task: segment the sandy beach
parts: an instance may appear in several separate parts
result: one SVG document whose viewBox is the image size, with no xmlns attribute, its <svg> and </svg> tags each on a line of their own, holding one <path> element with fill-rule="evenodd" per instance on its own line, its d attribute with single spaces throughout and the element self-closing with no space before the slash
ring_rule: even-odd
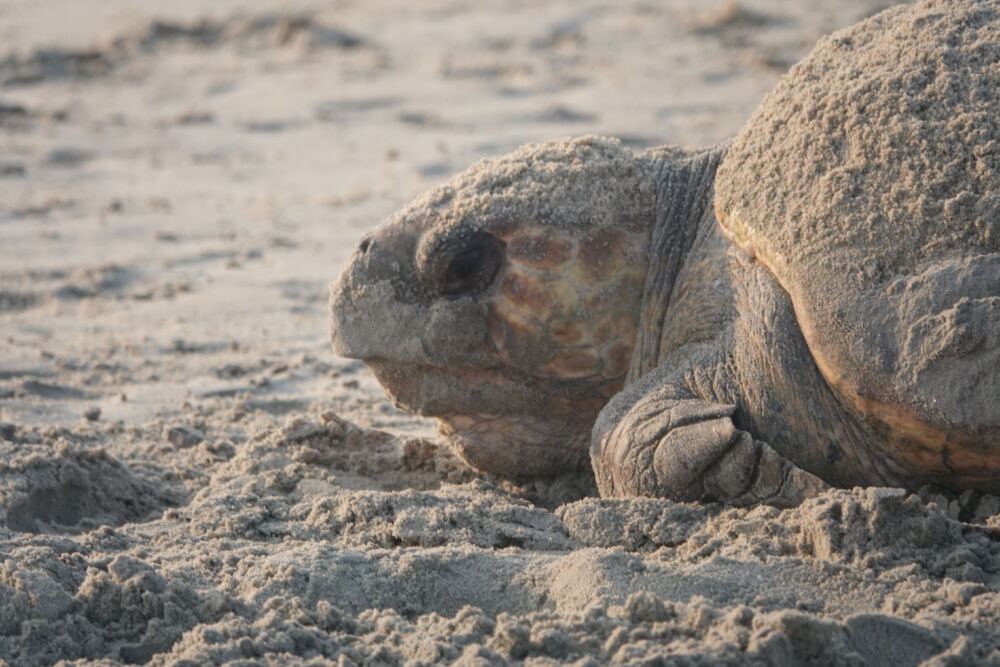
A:
<svg viewBox="0 0 1000 667">
<path fill-rule="evenodd" d="M 878 0 L 694 2 L 302 0 L 216 1 L 9 0 L 0 6 L 0 580 L 0 665 L 330 665 L 534 664 L 1000 665 L 1000 498 L 969 492 L 955 498 L 929 488 L 912 495 L 896 488 L 836 490 L 789 510 L 596 498 L 592 487 L 570 478 L 518 484 L 469 471 L 436 435 L 434 423 L 396 410 L 362 363 L 336 357 L 329 344 L 328 288 L 360 237 L 413 197 L 482 159 L 543 139 L 591 134 L 616 136 L 635 151 L 663 144 L 709 146 L 734 135 L 787 68 L 808 53 L 818 38 L 890 6 Z"/>
</svg>

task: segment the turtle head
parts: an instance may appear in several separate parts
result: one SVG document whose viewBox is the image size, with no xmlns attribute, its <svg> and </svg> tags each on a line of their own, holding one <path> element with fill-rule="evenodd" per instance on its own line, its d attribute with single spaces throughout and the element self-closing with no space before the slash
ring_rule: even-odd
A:
<svg viewBox="0 0 1000 667">
<path fill-rule="evenodd" d="M 623 384 L 633 350 L 647 264 L 646 242 L 654 214 L 654 181 L 649 160 L 633 154 L 613 139 L 587 137 L 526 146 L 507 156 L 484 161 L 422 196 L 363 239 L 331 289 L 332 345 L 341 356 L 363 359 L 397 405 L 410 411 L 439 419 L 441 430 L 457 452 L 474 468 L 508 477 L 543 476 L 585 467 L 591 427 L 604 404 Z"/>
</svg>

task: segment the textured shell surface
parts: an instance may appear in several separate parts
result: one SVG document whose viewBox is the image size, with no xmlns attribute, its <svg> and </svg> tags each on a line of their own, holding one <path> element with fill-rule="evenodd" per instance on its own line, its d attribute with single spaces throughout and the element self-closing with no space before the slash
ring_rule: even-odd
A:
<svg viewBox="0 0 1000 667">
<path fill-rule="evenodd" d="M 935 0 L 894 8 L 822 40 L 809 57 L 790 70 L 736 138 L 718 175 L 715 204 L 718 220 L 736 245 L 767 267 L 791 297 L 798 321 L 820 370 L 842 396 L 893 434 L 893 445 L 915 470 L 937 465 L 965 476 L 979 466 L 1000 468 L 995 438 L 1000 432 L 1000 379 L 1000 59 L 1000 2 L 993 0 Z"/>
</svg>

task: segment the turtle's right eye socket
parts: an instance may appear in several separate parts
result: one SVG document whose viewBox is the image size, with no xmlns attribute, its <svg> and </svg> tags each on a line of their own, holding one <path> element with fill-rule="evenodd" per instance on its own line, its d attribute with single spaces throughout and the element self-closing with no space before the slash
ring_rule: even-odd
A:
<svg viewBox="0 0 1000 667">
<path fill-rule="evenodd" d="M 442 293 L 447 296 L 459 296 L 483 291 L 492 283 L 500 268 L 502 261 L 502 254 L 499 240 L 489 234 L 481 232 L 472 236 L 459 252 L 452 257 L 445 272 Z"/>
<path fill-rule="evenodd" d="M 469 284 L 474 281 L 482 262 L 484 251 L 482 247 L 474 247 L 459 254 L 452 259 L 447 270 L 445 281 L 445 291 L 449 293 L 466 289 Z"/>
</svg>

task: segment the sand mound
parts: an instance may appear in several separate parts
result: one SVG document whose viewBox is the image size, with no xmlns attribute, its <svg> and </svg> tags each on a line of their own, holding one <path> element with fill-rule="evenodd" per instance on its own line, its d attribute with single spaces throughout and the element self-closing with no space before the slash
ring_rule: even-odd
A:
<svg viewBox="0 0 1000 667">
<path fill-rule="evenodd" d="M 453 485 L 445 480 L 463 475 L 450 454 L 431 442 L 363 429 L 328 412 L 318 421 L 293 417 L 284 427 L 262 430 L 206 470 L 194 493 L 183 494 L 168 473 L 147 470 L 142 476 L 99 449 L 57 444 L 74 434 L 36 434 L 35 444 L 5 443 L 2 482 L 5 512 L 0 577 L 0 657 L 16 664 L 46 664 L 59 660 L 108 657 L 125 662 L 260 660 L 271 663 L 317 658 L 386 661 L 581 659 L 624 662 L 689 658 L 699 664 L 800 663 L 837 657 L 831 664 L 915 664 L 948 650 L 972 656 L 996 650 L 997 592 L 1000 587 L 1000 540 L 949 515 L 959 510 L 892 489 L 834 491 L 790 511 L 764 507 L 749 510 L 648 500 L 582 499 L 549 511 L 479 479 Z"/>
<path fill-rule="evenodd" d="M 128 468 L 99 448 L 81 448 L 58 438 L 55 442 L 43 444 L 0 443 L 0 524 L 13 531 L 29 533 L 80 533 L 102 526 L 111 526 L 144 520 L 173 502 L 176 495 L 136 476 Z"/>
</svg>

